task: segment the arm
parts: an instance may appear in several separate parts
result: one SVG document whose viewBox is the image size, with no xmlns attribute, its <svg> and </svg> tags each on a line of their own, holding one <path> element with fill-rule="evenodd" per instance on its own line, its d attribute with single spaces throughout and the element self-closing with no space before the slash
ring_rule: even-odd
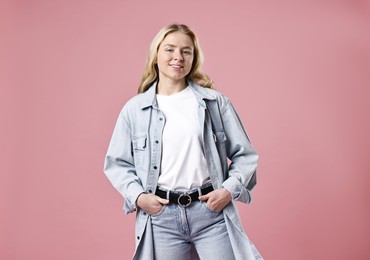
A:
<svg viewBox="0 0 370 260">
<path fill-rule="evenodd" d="M 109 146 L 105 159 L 104 168 L 104 172 L 112 184 L 125 199 L 124 209 L 126 214 L 136 210 L 136 201 L 139 195 L 144 192 L 144 189 L 139 178 L 136 173 L 132 151 L 131 134 L 130 126 L 124 115 L 124 110 L 122 110 L 117 120 Z"/>
<path fill-rule="evenodd" d="M 258 156 L 251 143 L 245 131 L 240 119 L 230 101 L 226 99 L 225 103 L 221 108 L 221 116 L 223 123 L 225 133 L 227 137 L 227 142 L 226 149 L 227 155 L 231 162 L 228 173 L 229 177 L 221 185 L 229 191 L 233 199 L 246 203 L 251 203 L 251 190 L 255 184 L 255 177 L 258 160 Z"/>
</svg>

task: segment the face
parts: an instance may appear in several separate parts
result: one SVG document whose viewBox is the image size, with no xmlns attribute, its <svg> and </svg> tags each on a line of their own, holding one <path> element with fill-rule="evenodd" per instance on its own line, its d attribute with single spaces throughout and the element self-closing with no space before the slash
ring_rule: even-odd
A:
<svg viewBox="0 0 370 260">
<path fill-rule="evenodd" d="M 184 81 L 186 76 L 191 70 L 194 57 L 194 44 L 189 36 L 181 32 L 174 32 L 167 35 L 162 42 L 159 47 L 157 57 L 157 62 L 159 73 L 159 77 L 160 81 L 171 81 L 175 83 L 179 81 Z"/>
</svg>

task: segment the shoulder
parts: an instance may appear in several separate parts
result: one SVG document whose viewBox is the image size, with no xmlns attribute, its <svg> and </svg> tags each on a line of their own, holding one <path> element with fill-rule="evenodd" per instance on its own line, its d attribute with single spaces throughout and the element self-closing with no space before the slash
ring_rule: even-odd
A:
<svg viewBox="0 0 370 260">
<path fill-rule="evenodd" d="M 140 116 L 140 114 L 143 109 L 142 109 L 146 99 L 145 98 L 145 93 L 141 93 L 132 97 L 128 100 L 126 102 L 123 106 L 120 112 L 120 114 L 126 121 L 130 121 L 138 116 Z"/>
<path fill-rule="evenodd" d="M 218 90 L 209 88 L 203 87 L 195 83 L 191 82 L 190 84 L 196 92 L 200 95 L 202 99 L 211 101 L 213 100 L 217 101 L 220 107 L 226 106 L 230 101 L 229 100 L 224 94 L 219 91 Z"/>
<path fill-rule="evenodd" d="M 218 106 L 221 113 L 222 114 L 227 110 L 229 109 L 231 104 L 229 98 L 226 96 L 221 92 L 215 89 L 200 87 L 202 92 L 205 93 L 206 93 L 206 98 L 203 99 L 207 102 L 217 102 L 217 106 Z"/>
<path fill-rule="evenodd" d="M 145 98 L 145 93 L 139 93 L 141 94 L 136 94 L 136 95 L 127 100 L 123 107 L 124 108 L 139 107 L 145 99 L 144 96 Z"/>
</svg>

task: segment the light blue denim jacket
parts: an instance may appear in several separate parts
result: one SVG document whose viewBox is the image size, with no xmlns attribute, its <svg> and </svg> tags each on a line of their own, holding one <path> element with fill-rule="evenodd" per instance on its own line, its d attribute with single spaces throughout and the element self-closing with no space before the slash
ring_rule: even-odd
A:
<svg viewBox="0 0 370 260">
<path fill-rule="evenodd" d="M 147 91 L 136 96 L 129 100 L 120 112 L 105 159 L 104 171 L 112 184 L 121 194 L 125 199 L 124 210 L 126 214 L 137 210 L 136 227 L 136 251 L 133 259 L 154 259 L 153 255 L 151 223 L 148 214 L 136 207 L 136 200 L 141 193 L 155 193 L 160 170 L 162 149 L 162 134 L 166 119 L 163 113 L 159 110 L 156 99 L 156 82 Z M 194 92 L 199 103 L 198 116 L 204 141 L 204 150 L 207 161 L 212 183 L 215 189 L 225 187 L 231 194 L 234 200 L 226 206 L 223 211 L 234 253 L 237 259 L 262 259 L 257 250 L 246 236 L 239 218 L 234 201 L 239 201 L 250 204 L 251 198 L 250 190 L 255 184 L 255 178 L 258 156 L 250 142 L 240 120 L 231 103 L 228 99 L 216 90 L 201 87 L 193 82 L 187 82 Z M 217 102 L 219 108 L 223 126 L 213 126 L 207 108 L 208 102 Z M 224 129 L 214 133 L 213 129 Z M 229 166 L 227 159 L 231 160 Z M 214 125 L 216 120 L 212 120 Z"/>
</svg>

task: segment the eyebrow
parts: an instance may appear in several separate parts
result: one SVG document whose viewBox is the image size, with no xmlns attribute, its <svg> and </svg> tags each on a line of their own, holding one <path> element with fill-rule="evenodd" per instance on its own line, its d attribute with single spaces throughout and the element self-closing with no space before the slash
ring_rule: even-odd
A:
<svg viewBox="0 0 370 260">
<path fill-rule="evenodd" d="M 165 46 L 170 47 L 178 47 L 176 45 L 170 44 L 165 44 L 164 47 L 167 47 Z M 181 49 L 191 49 L 192 51 L 193 48 L 189 46 L 186 46 Z"/>
</svg>

